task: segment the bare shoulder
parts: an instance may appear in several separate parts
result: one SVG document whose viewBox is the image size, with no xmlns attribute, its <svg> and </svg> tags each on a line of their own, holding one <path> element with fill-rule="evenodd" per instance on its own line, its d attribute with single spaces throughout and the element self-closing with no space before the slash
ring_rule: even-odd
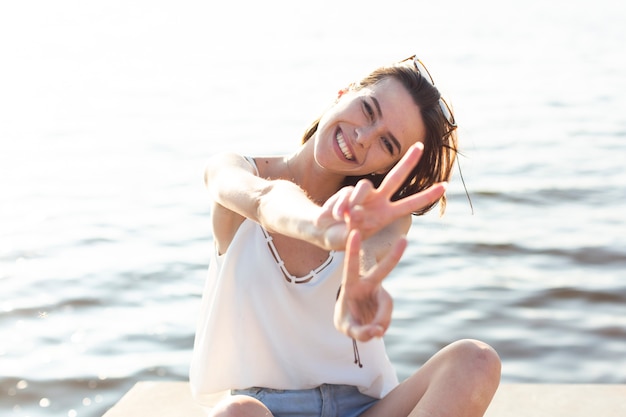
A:
<svg viewBox="0 0 626 417">
<path fill-rule="evenodd" d="M 213 155 L 207 162 L 205 166 L 205 182 L 208 186 L 214 178 L 226 178 L 231 184 L 234 176 L 253 174 L 253 176 L 268 180 L 272 180 L 281 178 L 281 170 L 284 158 L 283 156 L 245 156 L 231 152 L 224 152 Z"/>
<path fill-rule="evenodd" d="M 205 165 L 204 176 L 205 185 L 209 186 L 215 179 L 222 175 L 227 176 L 232 175 L 237 172 L 251 173 L 255 172 L 254 168 L 250 163 L 248 159 L 241 155 L 231 152 L 222 152 L 214 155 L 209 158 Z"/>
<path fill-rule="evenodd" d="M 229 152 L 214 155 L 207 162 L 205 169 L 204 178 L 211 204 L 213 234 L 221 254 L 225 252 L 242 222 L 247 219 L 260 223 L 260 217 L 259 207 L 261 199 L 272 186 L 281 157 L 246 157 L 239 154 Z"/>
<path fill-rule="evenodd" d="M 241 190 L 237 187 L 246 183 L 247 179 L 256 175 L 256 170 L 244 156 L 230 152 L 214 154 L 205 164 L 204 181 L 208 191 L 213 235 L 218 252 L 222 254 L 226 252 L 237 230 L 246 217 L 236 210 L 238 205 L 236 196 L 245 193 L 242 186 Z"/>
</svg>

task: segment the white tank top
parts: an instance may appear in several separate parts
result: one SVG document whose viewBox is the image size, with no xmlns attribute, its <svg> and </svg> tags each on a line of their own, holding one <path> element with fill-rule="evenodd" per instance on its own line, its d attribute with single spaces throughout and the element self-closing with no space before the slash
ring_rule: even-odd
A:
<svg viewBox="0 0 626 417">
<path fill-rule="evenodd" d="M 398 382 L 395 372 L 386 354 L 383 340 L 379 339 L 357 344 L 361 367 L 357 364 L 353 340 L 336 330 L 333 323 L 334 307 L 341 281 L 344 252 L 332 252 L 324 263 L 304 277 L 294 277 L 287 272 L 269 235 L 259 224 L 246 219 L 239 228 L 226 253 L 222 255 L 213 250 L 202 300 L 190 371 L 190 384 L 195 398 L 204 405 L 210 405 L 218 399 L 224 391 L 254 387 L 281 389 L 306 389 L 316 387 L 324 383 L 355 385 L 361 392 L 376 398 L 386 395 Z"/>
</svg>

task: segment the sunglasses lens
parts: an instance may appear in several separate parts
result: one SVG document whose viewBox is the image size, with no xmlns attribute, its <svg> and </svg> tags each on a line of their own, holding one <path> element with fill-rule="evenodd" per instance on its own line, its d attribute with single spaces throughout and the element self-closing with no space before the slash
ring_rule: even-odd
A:
<svg viewBox="0 0 626 417">
<path fill-rule="evenodd" d="M 419 73 L 431 84 L 434 85 L 434 81 L 431 75 L 428 70 L 425 66 L 418 58 L 414 58 L 414 64 Z"/>
<path fill-rule="evenodd" d="M 452 127 L 456 127 L 456 123 L 453 115 L 446 101 L 442 98 L 440 98 L 439 103 L 443 114 L 447 121 Z"/>
</svg>

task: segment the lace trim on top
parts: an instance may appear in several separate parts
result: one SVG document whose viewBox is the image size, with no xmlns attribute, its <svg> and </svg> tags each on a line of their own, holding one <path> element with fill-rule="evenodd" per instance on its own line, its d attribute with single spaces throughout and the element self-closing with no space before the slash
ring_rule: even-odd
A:
<svg viewBox="0 0 626 417">
<path fill-rule="evenodd" d="M 328 258 L 319 266 L 306 275 L 301 277 L 297 277 L 291 274 L 286 268 L 284 262 L 280 256 L 273 242 L 273 238 L 269 234 L 264 228 L 260 226 L 269 249 L 275 260 L 286 281 L 290 283 L 299 284 L 307 283 L 311 281 L 333 262 L 334 255 L 334 251 L 330 251 Z"/>
</svg>

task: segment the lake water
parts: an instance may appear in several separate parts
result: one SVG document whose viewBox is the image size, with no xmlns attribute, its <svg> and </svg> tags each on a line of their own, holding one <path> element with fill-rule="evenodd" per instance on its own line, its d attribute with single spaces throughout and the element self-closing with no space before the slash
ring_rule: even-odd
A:
<svg viewBox="0 0 626 417">
<path fill-rule="evenodd" d="M 396 299 L 393 325 L 387 336 L 388 349 L 402 379 L 446 343 L 470 336 L 494 345 L 503 359 L 503 382 L 576 383 L 626 383 L 626 61 L 624 57 L 626 4 L 612 0 L 503 2 L 499 1 L 365 1 L 269 2 L 57 1 L 33 0 L 0 4 L 0 367 L 0 416 L 100 416 L 139 380 L 186 380 L 193 339 L 194 324 L 211 247 L 208 209 L 201 177 L 204 160 L 215 152 L 228 149 L 254 155 L 294 151 L 305 126 L 325 109 L 340 88 L 377 66 L 418 53 L 455 107 L 464 153 L 460 163 L 476 212 L 472 215 L 457 174 L 451 186 L 449 208 L 443 219 L 433 213 L 414 220 L 408 251 L 386 284 Z"/>
</svg>

